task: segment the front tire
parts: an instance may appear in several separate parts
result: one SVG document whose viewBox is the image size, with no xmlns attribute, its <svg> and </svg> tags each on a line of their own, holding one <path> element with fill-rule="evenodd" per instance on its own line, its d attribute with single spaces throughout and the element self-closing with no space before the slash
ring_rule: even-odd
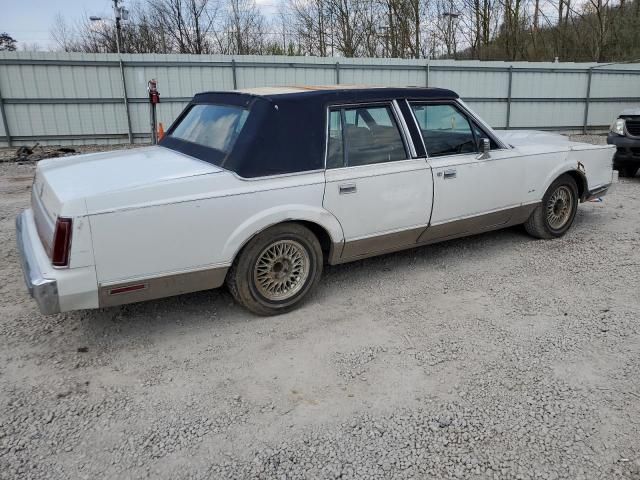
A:
<svg viewBox="0 0 640 480">
<path fill-rule="evenodd" d="M 542 204 L 537 207 L 524 225 L 527 232 L 531 235 L 538 238 L 547 239 L 557 238 L 563 236 L 569 229 L 573 223 L 577 212 L 578 198 L 578 189 L 575 181 L 569 174 L 564 174 L 554 181 L 543 197 Z"/>
<path fill-rule="evenodd" d="M 619 170 L 620 175 L 624 177 L 628 177 L 631 178 L 635 177 L 636 174 L 640 168 L 639 166 L 624 166 L 626 167 L 621 167 Z"/>
<path fill-rule="evenodd" d="M 227 286 L 237 302 L 256 314 L 266 316 L 284 313 L 297 307 L 317 284 L 322 274 L 323 256 L 319 241 L 311 231 L 303 226 L 295 223 L 283 223 L 270 228 L 260 233 L 250 240 L 237 257 L 227 276 Z"/>
</svg>

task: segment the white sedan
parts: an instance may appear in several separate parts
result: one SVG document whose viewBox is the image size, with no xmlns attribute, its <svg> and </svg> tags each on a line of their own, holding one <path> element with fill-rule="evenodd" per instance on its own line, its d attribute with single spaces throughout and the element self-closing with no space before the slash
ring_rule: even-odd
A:
<svg viewBox="0 0 640 480">
<path fill-rule="evenodd" d="M 450 90 L 427 88 L 349 88 L 343 86 L 270 88 L 197 94 L 157 146 L 40 161 L 35 173 L 31 207 L 17 217 L 17 239 L 28 289 L 44 314 L 125 304 L 228 285 L 237 301 L 259 315 L 279 314 L 298 306 L 319 282 L 324 264 L 336 264 L 519 224 L 536 238 L 562 237 L 574 222 L 578 202 L 605 195 L 612 182 L 613 147 L 574 143 L 546 134 L 510 134 L 502 139 Z"/>
</svg>

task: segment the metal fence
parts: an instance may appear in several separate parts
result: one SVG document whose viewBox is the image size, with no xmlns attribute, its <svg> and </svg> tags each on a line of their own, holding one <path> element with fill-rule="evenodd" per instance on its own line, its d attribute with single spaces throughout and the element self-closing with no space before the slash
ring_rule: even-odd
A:
<svg viewBox="0 0 640 480">
<path fill-rule="evenodd" d="M 40 143 L 46 144 L 120 143 L 149 141 L 150 130 L 146 87 L 148 79 L 157 78 L 162 101 L 158 109 L 158 120 L 168 126 L 196 92 L 261 86 L 290 85 L 361 84 L 392 86 L 429 86 L 449 88 L 455 91 L 494 128 L 576 131 L 604 131 L 622 109 L 640 104 L 640 65 L 604 65 L 593 63 L 549 63 L 464 61 L 252 56 L 127 54 L 123 55 L 44 52 L 0 52 L 0 146 Z"/>
</svg>

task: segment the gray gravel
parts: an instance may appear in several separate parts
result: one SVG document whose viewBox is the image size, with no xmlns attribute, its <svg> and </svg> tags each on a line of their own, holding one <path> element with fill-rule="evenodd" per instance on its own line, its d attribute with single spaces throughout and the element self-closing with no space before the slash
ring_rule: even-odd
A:
<svg viewBox="0 0 640 480">
<path fill-rule="evenodd" d="M 225 290 L 198 293 L 137 305 L 43 317 L 25 293 L 17 262 L 13 225 L 15 214 L 27 205 L 33 166 L 4 163 L 0 167 L 0 478 L 101 478 L 428 479 L 640 479 L 640 252 L 640 178 L 622 180 L 602 203 L 581 204 L 574 227 L 564 239 L 537 242 L 516 228 L 329 268 L 317 293 L 302 309 L 276 318 L 256 318 L 234 304 Z"/>
</svg>

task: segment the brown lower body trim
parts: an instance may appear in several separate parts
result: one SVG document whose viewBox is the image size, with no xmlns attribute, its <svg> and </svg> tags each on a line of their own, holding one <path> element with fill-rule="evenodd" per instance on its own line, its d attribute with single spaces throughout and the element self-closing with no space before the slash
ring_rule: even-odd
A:
<svg viewBox="0 0 640 480">
<path fill-rule="evenodd" d="M 400 232 L 346 242 L 339 257 L 335 254 L 329 258 L 329 264 L 339 264 L 379 255 L 453 239 L 508 227 L 524 223 L 539 204 L 535 203 L 503 210 L 437 225 L 411 229 Z M 332 249 L 333 252 L 340 252 L 339 245 Z"/>
<path fill-rule="evenodd" d="M 409 247 L 415 244 L 423 231 L 425 230 L 425 226 L 401 231 L 352 241 L 346 243 L 342 252 L 342 257 L 346 258 L 362 256 L 367 254 L 405 247 Z"/>
<path fill-rule="evenodd" d="M 107 307 L 150 300 L 219 287 L 224 283 L 228 267 L 223 267 L 196 271 L 173 274 L 164 276 L 130 281 L 107 285 L 99 285 L 99 307 Z"/>
<path fill-rule="evenodd" d="M 433 243 L 450 239 L 484 232 L 519 224 L 525 222 L 538 204 L 529 204 L 531 205 L 520 206 L 486 214 L 453 221 L 429 227 L 421 235 L 417 243 L 422 244 Z"/>
</svg>

